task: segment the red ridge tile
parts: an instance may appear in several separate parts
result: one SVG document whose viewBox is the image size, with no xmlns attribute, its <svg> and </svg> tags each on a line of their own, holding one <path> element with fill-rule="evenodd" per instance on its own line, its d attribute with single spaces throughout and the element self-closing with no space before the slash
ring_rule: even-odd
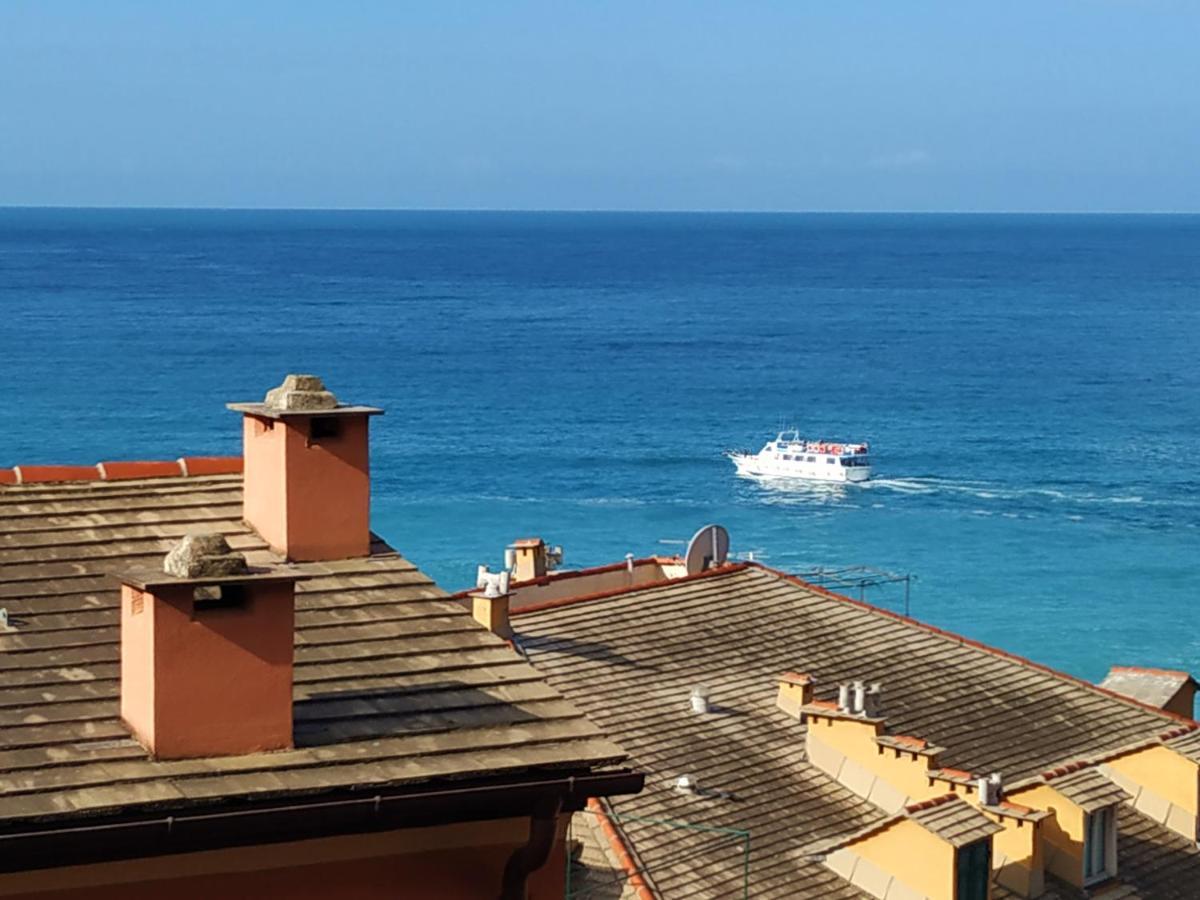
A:
<svg viewBox="0 0 1200 900">
<path fill-rule="evenodd" d="M 197 457 L 183 457 L 178 461 L 183 470 L 183 474 L 190 476 L 217 475 L 222 474 L 240 474 L 243 470 L 243 460 L 241 456 L 201 456 Z"/>
<path fill-rule="evenodd" d="M 33 483 L 62 482 L 99 480 L 100 474 L 98 467 L 91 466 L 40 465 L 42 466 L 18 466 L 13 468 L 18 477 L 18 483 L 24 484 Z"/>
<path fill-rule="evenodd" d="M 178 461 L 115 461 L 98 463 L 98 467 L 101 477 L 105 480 L 117 480 L 151 478 L 177 476 L 184 474 L 184 470 Z"/>
</svg>

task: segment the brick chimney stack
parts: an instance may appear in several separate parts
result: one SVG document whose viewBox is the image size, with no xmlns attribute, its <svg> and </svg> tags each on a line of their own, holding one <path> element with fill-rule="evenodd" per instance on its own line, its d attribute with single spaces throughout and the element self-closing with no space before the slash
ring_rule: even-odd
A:
<svg viewBox="0 0 1200 900">
<path fill-rule="evenodd" d="M 289 375 L 279 387 L 268 392 L 263 403 L 231 403 L 228 408 L 243 414 L 244 498 L 243 518 L 279 553 L 295 561 L 322 561 L 368 556 L 370 551 L 370 480 L 368 426 L 370 417 L 383 413 L 379 408 L 341 404 L 316 375 Z"/>
<path fill-rule="evenodd" d="M 218 534 L 187 535 L 167 556 L 162 570 L 127 574 L 121 578 L 121 717 L 136 737 L 155 758 L 172 759 L 243 754 L 292 747 L 292 715 L 295 582 L 306 577 L 283 569 L 250 569 L 242 555 L 231 551 L 224 537 Z"/>
</svg>

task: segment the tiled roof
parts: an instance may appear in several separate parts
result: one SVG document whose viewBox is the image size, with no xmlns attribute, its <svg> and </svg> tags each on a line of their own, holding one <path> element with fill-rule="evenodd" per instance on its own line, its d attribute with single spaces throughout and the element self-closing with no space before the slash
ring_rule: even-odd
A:
<svg viewBox="0 0 1200 900">
<path fill-rule="evenodd" d="M 1155 707 L 1163 707 L 1192 679 L 1189 672 L 1121 666 L 1113 666 L 1099 686 Z"/>
<path fill-rule="evenodd" d="M 1173 750 L 1195 761 L 1200 763 L 1200 729 L 1185 732 L 1179 735 L 1167 739 L 1164 743 Z"/>
<path fill-rule="evenodd" d="M 1122 881 L 1132 884 L 1137 889 L 1139 896 L 1148 900 L 1195 900 L 1200 882 L 1200 850 L 1195 843 L 1123 803 L 1117 812 L 1119 865 L 1119 875 Z"/>
<path fill-rule="evenodd" d="M 910 806 L 905 811 L 907 817 L 956 847 L 961 847 L 1003 831 L 1002 827 L 960 797 L 949 794 L 943 797 Z"/>
<path fill-rule="evenodd" d="M 521 645 L 554 686 L 583 706 L 602 729 L 625 747 L 648 778 L 644 793 L 611 802 L 618 813 L 749 830 L 752 835 L 751 896 L 826 897 L 843 888 L 811 856 L 822 844 L 886 820 L 886 816 L 806 761 L 803 724 L 774 706 L 780 672 L 796 671 L 811 674 L 819 700 L 835 699 L 838 683 L 856 680 L 883 683 L 882 713 L 892 734 L 908 735 L 945 748 L 938 764 L 977 774 L 1002 771 L 1007 781 L 1036 776 L 1062 762 L 1151 740 L 1178 724 L 1178 719 L 1106 693 L 1096 687 L 958 637 L 814 588 L 759 566 L 740 564 L 664 585 L 517 614 L 513 621 Z M 688 839 L 625 828 L 651 875 L 685 896 L 709 896 L 698 886 L 723 876 L 709 859 L 675 864 Z M 702 787 L 727 792 L 730 798 L 679 795 L 671 785 L 682 773 L 694 776 Z M 698 716 L 690 711 L 689 694 L 696 685 L 708 686 L 713 713 Z"/>
<path fill-rule="evenodd" d="M 1090 812 L 1125 801 L 1130 797 L 1122 788 L 1107 778 L 1095 766 L 1087 765 L 1082 767 L 1068 766 L 1046 774 L 1046 782 L 1086 812 Z"/>
<path fill-rule="evenodd" d="M 152 762 L 119 721 L 119 609 L 116 573 L 159 563 L 171 543 L 193 528 L 220 532 L 254 564 L 280 562 L 241 518 L 241 476 L 215 475 L 102 480 L 0 485 L 0 606 L 8 610 L 11 628 L 0 639 L 0 822 L 127 810 L 144 803 L 173 809 L 218 798 L 256 798 L 536 772 L 578 772 L 618 761 L 625 755 L 503 641 L 481 627 L 413 564 L 377 539 L 368 558 L 299 565 L 312 578 L 296 587 L 295 750 L 225 758 Z"/>
</svg>

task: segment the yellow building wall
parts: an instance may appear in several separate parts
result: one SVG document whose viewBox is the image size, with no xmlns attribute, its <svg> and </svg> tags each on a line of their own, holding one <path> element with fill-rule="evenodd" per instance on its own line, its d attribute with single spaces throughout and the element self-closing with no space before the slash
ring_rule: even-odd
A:
<svg viewBox="0 0 1200 900">
<path fill-rule="evenodd" d="M 1044 888 L 1044 872 L 1039 824 L 1005 817 L 998 822 L 1005 830 L 993 835 L 993 866 L 997 871 L 996 879 L 1003 885 L 1025 897 L 1035 897 L 1041 894 Z"/>
<path fill-rule="evenodd" d="M 847 848 L 860 857 L 869 861 L 910 888 L 932 900 L 954 900 L 955 882 L 955 848 L 911 820 L 901 820 L 884 830 L 852 844 Z"/>
<path fill-rule="evenodd" d="M 941 796 L 951 791 L 945 784 L 930 785 L 927 758 L 900 750 L 898 759 L 896 750 L 878 745 L 875 740 L 880 728 L 873 722 L 839 719 L 817 719 L 809 716 L 807 735 L 836 750 L 874 775 L 882 779 L 915 802 Z"/>
<path fill-rule="evenodd" d="M 1200 803 L 1200 766 L 1186 757 L 1164 746 L 1154 746 L 1107 761 L 1106 765 L 1142 787 L 1151 791 L 1195 817 Z"/>
<path fill-rule="evenodd" d="M 1015 802 L 1054 814 L 1040 823 L 1041 833 L 1045 849 L 1044 868 L 1073 886 L 1083 886 L 1083 847 L 1085 832 L 1085 814 L 1083 810 L 1050 786 L 1042 784 L 1012 792 L 1007 798 Z"/>
</svg>

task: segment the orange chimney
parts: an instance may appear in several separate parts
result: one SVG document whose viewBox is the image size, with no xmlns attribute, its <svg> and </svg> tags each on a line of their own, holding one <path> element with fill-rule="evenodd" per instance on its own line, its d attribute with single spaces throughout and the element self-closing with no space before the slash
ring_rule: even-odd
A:
<svg viewBox="0 0 1200 900">
<path fill-rule="evenodd" d="M 370 416 L 383 413 L 375 407 L 341 405 L 314 375 L 288 375 L 281 386 L 267 393 L 264 403 L 232 403 L 227 408 L 243 413 L 244 497 L 243 518 L 278 552 L 295 561 L 331 560 L 367 556 L 370 551 L 370 486 L 368 426 Z"/>
<path fill-rule="evenodd" d="M 519 581 L 526 581 L 546 575 L 548 570 L 547 559 L 547 549 L 545 543 L 540 537 L 518 539 L 511 544 L 508 549 L 512 551 L 514 555 L 511 568 L 514 580 Z"/>
<path fill-rule="evenodd" d="M 242 555 L 232 553 L 222 535 L 188 535 L 168 555 L 162 571 L 127 574 L 121 578 L 121 718 L 154 758 L 170 759 L 241 754 L 292 747 L 294 583 L 304 578 L 295 572 L 248 568 Z"/>
</svg>

